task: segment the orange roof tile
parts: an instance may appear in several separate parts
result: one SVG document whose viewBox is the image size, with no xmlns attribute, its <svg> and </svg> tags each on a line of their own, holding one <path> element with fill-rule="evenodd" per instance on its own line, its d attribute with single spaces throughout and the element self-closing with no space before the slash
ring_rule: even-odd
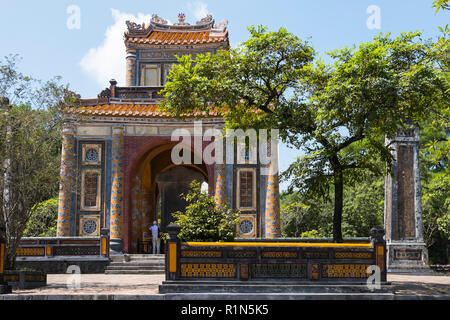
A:
<svg viewBox="0 0 450 320">
<path fill-rule="evenodd" d="M 174 30 L 172 31 L 153 31 L 146 37 L 131 37 L 127 39 L 127 42 L 137 44 L 173 45 L 178 44 L 190 44 L 188 45 L 196 44 L 217 43 L 224 42 L 228 40 L 228 32 L 226 31 L 222 33 L 212 33 L 208 31 L 196 31 Z"/>
<path fill-rule="evenodd" d="M 84 106 L 77 108 L 73 108 L 68 111 L 71 113 L 75 113 L 80 115 L 95 116 L 124 117 L 147 118 L 171 118 L 167 112 L 159 110 L 159 104 L 100 104 L 98 105 Z M 223 114 L 217 110 L 211 109 L 208 114 L 205 112 L 195 111 L 191 114 L 184 114 L 183 117 L 221 117 Z"/>
</svg>

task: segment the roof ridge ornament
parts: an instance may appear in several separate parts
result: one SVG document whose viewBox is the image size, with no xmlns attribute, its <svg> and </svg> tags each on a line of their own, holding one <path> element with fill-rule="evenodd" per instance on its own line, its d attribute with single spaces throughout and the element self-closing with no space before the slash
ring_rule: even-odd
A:
<svg viewBox="0 0 450 320">
<path fill-rule="evenodd" d="M 214 21 L 213 18 L 214 17 L 210 14 L 207 14 L 206 17 L 203 18 L 195 24 L 199 25 L 208 24 Z"/>
<path fill-rule="evenodd" d="M 176 26 L 190 26 L 188 25 L 190 24 L 185 22 L 186 16 L 184 13 L 180 13 L 178 16 L 178 23 L 174 24 Z"/>
<path fill-rule="evenodd" d="M 214 24 L 212 30 L 213 28 L 213 31 L 219 32 L 223 32 L 227 29 L 228 25 L 228 20 L 225 20 L 223 21 L 218 24 Z"/>
<path fill-rule="evenodd" d="M 128 21 L 126 21 L 127 26 L 129 31 L 133 32 L 140 31 L 144 31 L 145 29 L 145 24 L 138 24 L 134 22 Z"/>
<path fill-rule="evenodd" d="M 168 21 L 158 16 L 158 14 L 153 14 L 152 16 L 151 23 L 153 23 L 163 25 L 168 25 Z"/>
</svg>

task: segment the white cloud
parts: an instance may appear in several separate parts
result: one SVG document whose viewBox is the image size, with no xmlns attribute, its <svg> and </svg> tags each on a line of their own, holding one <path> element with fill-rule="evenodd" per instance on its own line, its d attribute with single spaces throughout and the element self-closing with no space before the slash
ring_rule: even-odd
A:
<svg viewBox="0 0 450 320">
<path fill-rule="evenodd" d="M 205 17 L 209 14 L 209 12 L 207 8 L 207 4 L 201 1 L 197 1 L 193 2 L 188 2 L 188 8 L 194 16 L 196 20 L 199 20 Z"/>
<path fill-rule="evenodd" d="M 124 33 L 126 30 L 126 21 L 129 20 L 140 24 L 144 22 L 147 26 L 151 19 L 151 15 L 138 13 L 137 17 L 131 14 L 121 12 L 115 9 L 111 9 L 114 24 L 108 27 L 105 33 L 105 37 L 102 44 L 95 48 L 91 48 L 85 55 L 80 62 L 82 69 L 96 80 L 102 86 L 109 86 L 109 80 L 114 79 L 118 80 L 118 85 L 125 86 L 126 82 L 126 51 L 123 38 Z"/>
</svg>

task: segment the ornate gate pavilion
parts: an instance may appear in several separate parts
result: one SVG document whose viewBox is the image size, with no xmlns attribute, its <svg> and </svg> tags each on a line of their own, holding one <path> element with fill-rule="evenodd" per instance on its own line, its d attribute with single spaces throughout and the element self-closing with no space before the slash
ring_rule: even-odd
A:
<svg viewBox="0 0 450 320">
<path fill-rule="evenodd" d="M 192 133 L 195 119 L 201 117 L 203 129 L 223 128 L 224 122 L 219 113 L 212 110 L 207 114 L 191 114 L 186 120 L 176 119 L 159 110 L 159 103 L 162 97 L 157 93 L 164 87 L 170 68 L 177 61 L 175 55 L 212 53 L 229 47 L 227 21 L 216 24 L 210 15 L 193 25 L 186 24 L 184 14 L 180 14 L 178 23 L 171 25 L 155 14 L 148 25 L 127 22 L 128 30 L 125 34 L 126 60 L 127 67 L 126 86 L 120 87 L 115 80 L 110 80 L 110 86 L 99 94 L 97 98 L 80 100 L 78 105 L 67 109 L 64 115 L 63 142 L 58 220 L 58 237 L 77 236 L 99 236 L 102 228 L 110 228 L 111 247 L 114 251 L 136 253 L 138 240 L 149 240 L 148 228 L 154 220 L 160 218 L 163 231 L 173 219 L 171 213 L 184 209 L 185 204 L 179 197 L 193 180 L 208 183 L 209 194 L 214 195 L 218 204 L 226 202 L 229 206 L 241 210 L 241 221 L 237 231 L 239 238 L 273 238 L 280 236 L 279 196 L 277 170 L 270 170 L 270 175 L 260 175 L 262 165 L 259 157 L 255 165 L 245 161 L 241 164 L 209 164 L 175 165 L 171 158 L 172 150 L 177 143 L 170 140 L 173 130 L 183 128 Z M 206 148 L 212 142 L 202 142 L 202 150 Z"/>
</svg>

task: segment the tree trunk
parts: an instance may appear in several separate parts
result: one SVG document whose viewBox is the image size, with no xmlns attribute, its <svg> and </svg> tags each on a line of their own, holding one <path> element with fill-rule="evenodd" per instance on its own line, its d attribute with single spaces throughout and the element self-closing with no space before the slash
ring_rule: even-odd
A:
<svg viewBox="0 0 450 320">
<path fill-rule="evenodd" d="M 335 194 L 334 205 L 333 228 L 333 238 L 334 242 L 339 243 L 343 243 L 342 230 L 342 224 L 343 202 L 343 175 L 342 171 L 337 171 L 339 172 L 335 172 L 334 179 L 334 184 Z"/>
</svg>

